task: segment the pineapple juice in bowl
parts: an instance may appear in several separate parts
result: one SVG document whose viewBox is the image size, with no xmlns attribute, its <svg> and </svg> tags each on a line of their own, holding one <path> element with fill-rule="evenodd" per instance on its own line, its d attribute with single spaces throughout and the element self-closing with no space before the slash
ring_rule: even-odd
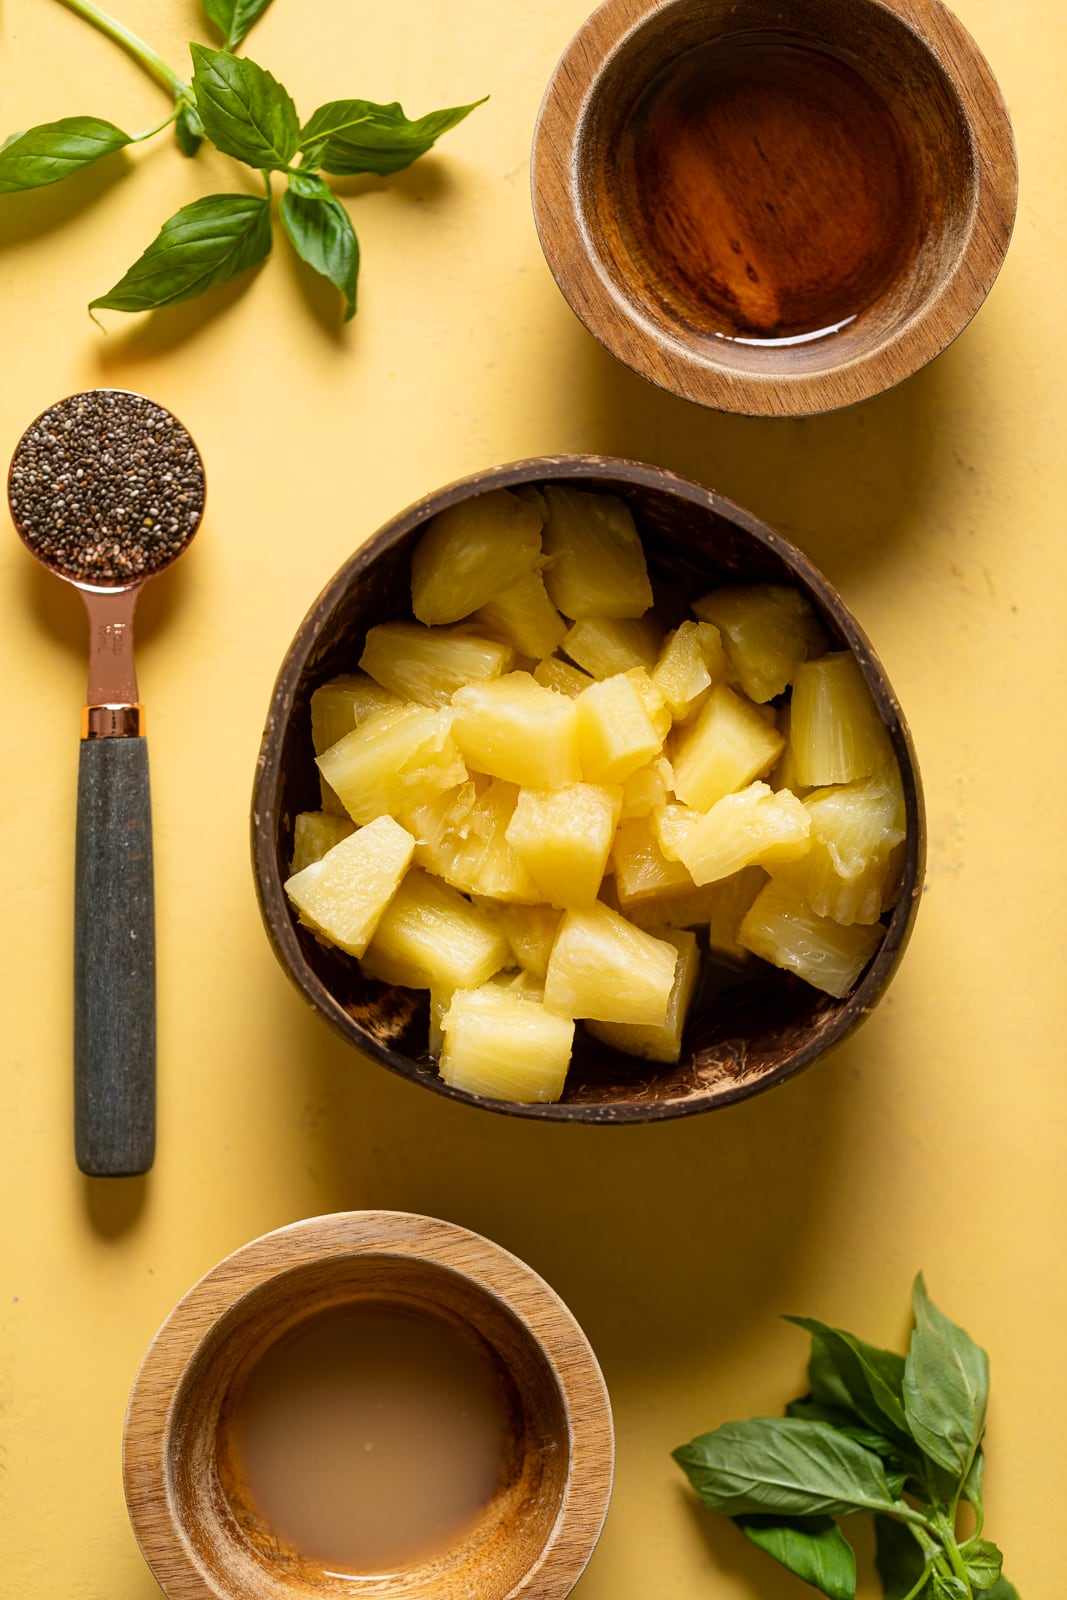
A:
<svg viewBox="0 0 1067 1600">
<path fill-rule="evenodd" d="M 436 1091 L 527 1116 L 612 1122 L 678 1116 L 737 1100 L 792 1075 L 849 1032 L 881 995 L 908 938 L 922 873 L 923 827 L 920 786 L 902 713 L 869 644 L 835 592 L 801 553 L 748 513 L 663 470 L 598 457 L 539 459 L 481 474 L 427 498 L 382 529 L 340 572 L 304 621 L 278 678 L 257 774 L 253 834 L 260 903 L 277 955 L 302 992 L 356 1046 Z M 804 754 L 827 706 L 840 708 L 867 755 Z M 357 735 L 323 728 L 347 690 L 357 696 L 379 697 Z M 576 507 L 604 522 L 584 564 L 564 526 Z M 343 927 L 330 923 L 330 885 L 347 875 L 360 886 Z M 856 840 L 876 825 L 882 858 L 872 878 Z M 524 1104 L 531 1060 L 545 1073 L 545 1098 Z M 765 853 L 736 853 L 737 838 L 756 831 Z M 484 845 L 503 838 L 505 850 L 457 848 L 473 831 Z M 665 1045 L 663 1023 L 686 1012 L 684 1030 Z M 826 863 L 852 851 L 844 879 Z M 794 745 L 809 770 L 785 772 Z M 414 790 L 395 800 L 403 774 L 415 774 Z M 851 809 L 856 790 L 866 791 L 863 819 Z M 332 845 L 330 870 L 310 864 Z M 824 841 L 813 856 L 798 832 Z M 702 659 L 704 680 L 684 686 Z"/>
</svg>

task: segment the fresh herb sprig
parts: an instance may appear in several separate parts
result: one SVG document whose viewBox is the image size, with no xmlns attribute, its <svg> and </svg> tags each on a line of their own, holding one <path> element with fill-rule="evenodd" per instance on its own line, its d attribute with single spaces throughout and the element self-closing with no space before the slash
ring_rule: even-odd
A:
<svg viewBox="0 0 1067 1600">
<path fill-rule="evenodd" d="M 930 1301 L 921 1274 L 913 1287 L 914 1326 L 906 1358 L 809 1318 L 786 1318 L 812 1335 L 808 1394 L 786 1407 L 786 1416 L 729 1423 L 672 1452 L 709 1510 L 732 1517 L 751 1542 L 831 1600 L 855 1600 L 856 1556 L 836 1519 L 865 1512 L 874 1516 L 878 1570 L 887 1600 L 1020 1600 L 1015 1588 L 1002 1576 L 1002 1552 L 983 1535 L 983 1440 L 989 1387 L 989 1364 L 985 1352 Z M 963 1502 L 971 1507 L 972 1532 L 961 1532 Z"/>
<path fill-rule="evenodd" d="M 345 321 L 355 314 L 360 248 L 348 212 L 322 176 L 389 175 L 406 168 L 483 101 L 446 108 L 409 120 L 399 103 L 381 104 L 357 98 L 327 102 L 302 123 L 290 94 L 266 69 L 234 52 L 272 0 L 202 0 L 204 12 L 223 38 L 220 50 L 192 43 L 192 77 L 186 81 L 133 32 L 88 0 L 63 1 L 129 52 L 171 95 L 174 109 L 162 123 L 141 134 L 127 134 L 110 122 L 87 116 L 69 117 L 11 135 L 0 148 L 0 195 L 55 183 L 126 147 L 150 139 L 172 125 L 181 151 L 192 158 L 204 140 L 262 175 L 264 195 L 213 194 L 186 205 L 165 222 L 155 239 L 112 289 L 90 301 L 90 310 L 144 311 L 191 299 L 264 261 L 272 246 L 272 174 L 286 179 L 280 207 L 282 226 L 298 256 L 342 292 Z"/>
</svg>

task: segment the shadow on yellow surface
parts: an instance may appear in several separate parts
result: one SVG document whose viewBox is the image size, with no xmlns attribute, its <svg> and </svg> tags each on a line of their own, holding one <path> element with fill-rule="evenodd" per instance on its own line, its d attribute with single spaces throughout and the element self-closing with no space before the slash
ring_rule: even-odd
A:
<svg viewBox="0 0 1067 1600">
<path fill-rule="evenodd" d="M 83 170 L 57 183 L 23 191 L 4 194 L 0 206 L 0 248 L 13 245 L 57 231 L 72 223 L 133 171 L 132 164 L 124 151 L 119 151 L 96 162 Z M 0 141 L 12 130 L 3 129 L 0 133 Z"/>
<path fill-rule="evenodd" d="M 795 1309 L 794 1264 L 834 1204 L 837 1149 L 856 1139 L 870 1113 L 861 1034 L 802 1078 L 743 1105 L 676 1123 L 613 1128 L 535 1123 L 457 1104 L 394 1077 L 335 1038 L 310 1012 L 295 1008 L 278 990 L 275 1024 L 300 1080 L 301 1121 L 316 1151 L 316 1200 L 323 1211 L 381 1205 L 439 1215 L 494 1237 L 540 1270 L 575 1310 L 606 1366 L 618 1377 L 645 1369 L 652 1350 L 661 1365 L 713 1364 L 779 1312 Z"/>
<path fill-rule="evenodd" d="M 93 1230 L 100 1239 L 117 1240 L 136 1226 L 143 1213 L 149 1179 L 145 1176 L 126 1178 L 92 1178 L 83 1175 L 82 1182 L 86 1213 Z"/>
<path fill-rule="evenodd" d="M 705 410 L 645 383 L 604 350 L 573 317 L 555 325 L 560 344 L 556 355 L 581 401 L 567 400 L 587 419 L 586 446 L 605 453 L 652 461 L 701 482 L 757 514 L 801 546 L 836 581 L 904 556 L 908 530 L 920 531 L 933 478 L 943 466 L 937 426 L 976 381 L 974 348 L 965 339 L 901 386 L 862 405 L 810 418 L 756 419 Z"/>
<path fill-rule="evenodd" d="M 123 313 L 106 311 L 98 314 L 105 330 L 94 353 L 96 366 L 103 378 L 121 368 L 153 362 L 198 338 L 228 313 L 252 285 L 262 269 L 261 264 L 230 281 L 194 299 L 159 309 L 131 320 Z"/>
</svg>

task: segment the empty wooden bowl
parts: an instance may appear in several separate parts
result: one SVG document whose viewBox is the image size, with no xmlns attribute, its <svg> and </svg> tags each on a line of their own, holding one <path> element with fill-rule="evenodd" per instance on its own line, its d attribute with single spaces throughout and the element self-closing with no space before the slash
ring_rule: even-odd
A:
<svg viewBox="0 0 1067 1600">
<path fill-rule="evenodd" d="M 870 1011 L 888 984 L 910 934 L 923 877 L 925 830 L 920 782 L 909 735 L 899 704 L 869 642 L 834 589 L 801 552 L 758 519 L 705 488 L 652 466 L 599 457 L 553 457 L 488 470 L 435 493 L 404 512 L 373 536 L 338 573 L 309 612 L 287 654 L 274 689 L 256 772 L 252 822 L 253 861 L 261 908 L 278 960 L 301 992 L 346 1039 L 397 1073 L 452 1098 L 531 1118 L 609 1123 L 646 1121 L 700 1112 L 738 1100 L 786 1080 L 847 1035 Z M 656 593 L 674 598 L 679 610 L 713 585 L 729 581 L 791 584 L 812 602 L 833 649 L 852 649 L 889 734 L 900 768 L 907 808 L 907 834 L 900 892 L 879 950 L 847 999 L 831 999 L 791 975 L 758 962 L 725 988 L 709 980 L 693 1006 L 679 1063 L 672 1066 L 641 1062 L 579 1032 L 563 1099 L 556 1105 L 488 1101 L 442 1083 L 428 1054 L 428 995 L 364 978 L 355 960 L 322 943 L 299 924 L 283 890 L 292 855 L 294 817 L 321 804 L 311 740 L 309 700 L 316 686 L 357 666 L 369 626 L 410 615 L 410 559 L 427 521 L 445 508 L 492 489 L 547 482 L 623 495 L 635 516 Z"/>
<path fill-rule="evenodd" d="M 804 415 L 848 405 L 889 389 L 941 353 L 976 313 L 996 277 L 1009 242 L 1018 194 L 1011 124 L 992 73 L 967 31 L 938 0 L 753 0 L 604 0 L 566 49 L 545 95 L 534 139 L 532 176 L 535 219 L 549 265 L 572 309 L 613 354 L 651 382 L 705 406 L 753 415 Z"/>
<path fill-rule="evenodd" d="M 555 1293 L 531 1269 L 493 1242 L 449 1223 L 399 1212 L 365 1211 L 313 1218 L 265 1235 L 231 1254 L 192 1288 L 160 1328 L 135 1379 L 126 1420 L 123 1462 L 128 1509 L 142 1551 L 168 1600 L 321 1600 L 358 1593 L 376 1600 L 564 1600 L 592 1555 L 606 1515 L 613 1477 L 614 1445 L 609 1400 L 596 1359 L 577 1323 Z M 310 1560 L 265 1523 L 239 1472 L 234 1420 L 244 1386 L 264 1361 L 324 1316 L 383 1306 L 436 1319 L 478 1346 L 505 1395 L 506 1434 L 499 1478 L 487 1504 L 446 1554 L 379 1575 L 344 1576 Z"/>
</svg>

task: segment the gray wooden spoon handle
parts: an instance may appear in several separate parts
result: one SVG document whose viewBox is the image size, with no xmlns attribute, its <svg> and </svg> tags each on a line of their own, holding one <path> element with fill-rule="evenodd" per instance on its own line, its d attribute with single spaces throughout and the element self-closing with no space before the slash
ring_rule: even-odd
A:
<svg viewBox="0 0 1067 1600">
<path fill-rule="evenodd" d="M 90 1176 L 132 1176 L 151 1168 L 155 1143 L 155 951 L 151 817 L 147 744 L 143 737 L 85 739 L 80 746 L 75 881 L 74 1028 L 75 1148 L 79 1168 Z"/>
</svg>

